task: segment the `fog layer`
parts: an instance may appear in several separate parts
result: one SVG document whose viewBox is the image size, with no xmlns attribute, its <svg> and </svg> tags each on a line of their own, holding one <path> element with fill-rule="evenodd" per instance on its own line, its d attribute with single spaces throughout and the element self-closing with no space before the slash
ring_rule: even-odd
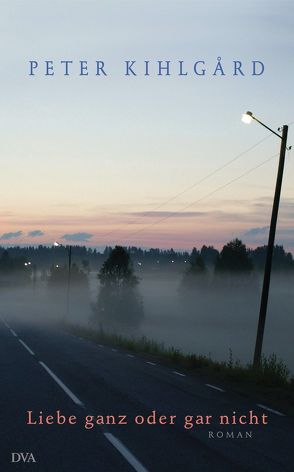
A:
<svg viewBox="0 0 294 472">
<path fill-rule="evenodd" d="M 209 283 L 184 293 L 181 289 L 182 273 L 139 273 L 140 282 L 138 289 L 142 297 L 144 309 L 144 317 L 139 327 L 123 334 L 147 337 L 182 350 L 183 352 L 207 355 L 216 360 L 227 361 L 231 349 L 234 360 L 239 360 L 243 363 L 250 362 L 253 355 L 258 318 L 261 287 L 261 281 L 258 277 L 251 283 L 246 283 L 243 278 L 228 278 L 218 283 Z M 39 324 L 49 324 L 63 320 L 88 326 L 93 312 L 92 304 L 96 302 L 99 290 L 97 272 L 90 272 L 89 277 L 89 286 L 85 292 L 85 287 L 74 286 L 70 288 L 68 313 L 66 308 L 67 296 L 65 287 L 50 288 L 39 276 L 35 285 L 19 286 L 0 286 L 0 312 L 1 318 Z M 293 276 L 274 274 L 272 278 L 265 332 L 263 353 L 267 354 L 276 353 L 294 372 L 293 340 L 294 324 L 294 303 Z M 122 313 L 126 313 L 129 307 L 122 307 Z"/>
</svg>

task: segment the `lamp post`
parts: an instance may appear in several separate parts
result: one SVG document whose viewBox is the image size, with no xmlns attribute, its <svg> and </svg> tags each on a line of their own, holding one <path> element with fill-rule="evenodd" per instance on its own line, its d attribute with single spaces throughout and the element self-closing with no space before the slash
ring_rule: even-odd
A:
<svg viewBox="0 0 294 472">
<path fill-rule="evenodd" d="M 260 365 L 264 332 L 268 301 L 272 264 L 273 251 L 274 247 L 276 228 L 279 206 L 281 190 L 283 175 L 285 156 L 287 148 L 288 125 L 284 125 L 281 130 L 282 134 L 280 135 L 256 118 L 251 112 L 247 111 L 242 117 L 242 122 L 249 123 L 253 120 L 257 122 L 277 136 L 281 139 L 280 155 L 277 176 L 272 212 L 267 247 L 262 292 L 260 305 L 259 318 L 253 363 L 253 364 L 257 369 Z"/>
<path fill-rule="evenodd" d="M 70 293 L 71 275 L 72 255 L 72 245 L 68 246 L 68 263 L 67 282 L 66 301 L 66 312 L 64 318 L 64 322 L 67 318 L 68 319 L 69 312 L 70 298 Z M 57 242 L 54 242 L 54 246 L 57 247 L 61 247 L 62 245 Z"/>
<path fill-rule="evenodd" d="M 66 319 L 68 319 L 69 312 L 70 294 L 71 273 L 71 269 L 72 253 L 72 246 L 70 245 L 68 249 L 68 269 L 67 288 L 67 293 L 66 312 Z"/>
<path fill-rule="evenodd" d="M 32 271 L 33 271 L 32 275 L 33 289 L 34 294 L 35 296 L 36 290 L 37 274 L 37 265 L 34 263 L 32 267 Z"/>
<path fill-rule="evenodd" d="M 32 266 L 32 265 L 31 261 L 28 261 L 24 263 L 24 266 L 30 269 L 30 271 L 32 267 L 33 267 L 33 280 L 32 278 L 33 282 L 33 290 L 34 288 L 34 265 Z M 31 279 L 31 275 L 30 273 L 30 277 Z"/>
</svg>

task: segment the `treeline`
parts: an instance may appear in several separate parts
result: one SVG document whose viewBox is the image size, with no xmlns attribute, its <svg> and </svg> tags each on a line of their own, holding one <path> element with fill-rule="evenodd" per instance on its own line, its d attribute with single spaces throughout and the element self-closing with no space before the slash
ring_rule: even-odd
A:
<svg viewBox="0 0 294 472">
<path fill-rule="evenodd" d="M 266 246 L 257 247 L 256 249 L 248 249 L 240 240 L 237 239 L 226 244 L 220 252 L 212 246 L 203 245 L 201 249 L 193 248 L 191 253 L 187 251 L 163 250 L 157 248 L 143 249 L 131 246 L 125 248 L 128 253 L 136 271 L 157 270 L 157 271 L 166 270 L 180 271 L 184 270 L 184 266 L 195 260 L 195 256 L 208 269 L 213 269 L 214 267 L 218 270 L 229 268 L 233 271 L 243 270 L 242 254 L 246 254 L 250 270 L 263 270 L 265 262 L 266 252 Z M 68 246 L 50 247 L 41 245 L 37 247 L 14 247 L 6 248 L 0 247 L 0 271 L 7 267 L 7 261 L 4 256 L 8 255 L 10 259 L 14 259 L 15 263 L 22 267 L 25 262 L 29 262 L 33 265 L 37 266 L 38 270 L 47 270 L 54 265 L 66 265 L 68 257 Z M 74 263 L 89 270 L 94 271 L 99 270 L 112 252 L 113 248 L 108 246 L 101 252 L 94 248 L 88 248 L 84 246 L 72 246 L 72 256 Z M 294 270 L 294 263 L 292 254 L 288 252 L 280 245 L 276 245 L 274 249 L 273 258 L 273 270 L 279 271 Z M 233 252 L 235 263 L 233 261 L 231 248 L 236 246 Z M 240 254 L 238 252 L 239 246 Z"/>
<path fill-rule="evenodd" d="M 211 294 L 229 285 L 232 289 L 250 290 L 257 287 L 259 277 L 257 269 L 262 268 L 266 253 L 266 247 L 250 250 L 237 238 L 224 245 L 220 252 L 212 247 L 203 246 L 199 251 L 195 248 L 189 253 L 178 253 L 172 250 L 162 251 L 158 249 L 146 250 L 117 246 L 113 249 L 108 247 L 103 253 L 97 253 L 103 262 L 100 267 L 92 268 L 97 275 L 98 294 L 96 301 L 91 303 L 91 315 L 89 321 L 95 327 L 121 332 L 125 329 L 138 328 L 144 317 L 143 299 L 140 293 L 140 271 L 159 270 L 164 269 L 163 276 L 175 268 L 179 282 L 179 295 L 182 299 L 183 312 L 188 313 L 200 291 Z M 69 249 L 52 248 L 50 264 L 49 268 L 39 268 L 31 255 L 36 254 L 44 248 L 34 249 L 31 253 L 27 247 L 27 257 L 24 256 L 23 249 L 19 247 L 20 252 L 5 250 L 0 254 L 0 287 L 11 286 L 33 283 L 34 293 L 36 288 L 48 287 L 45 291 L 50 298 L 50 304 L 54 314 L 63 317 L 62 313 L 77 310 L 82 314 L 90 304 L 90 263 L 86 256 L 89 254 L 93 256 L 93 250 L 76 247 L 72 251 L 81 249 L 82 263 L 72 262 L 70 271 L 68 261 Z M 294 275 L 293 255 L 285 252 L 282 246 L 276 246 L 274 253 L 274 269 L 280 271 L 290 271 Z M 65 259 L 60 264 L 60 258 Z M 69 300 L 72 306 L 69 310 Z M 51 248 L 45 248 L 48 252 Z M 159 271 L 158 280 L 161 276 Z"/>
</svg>

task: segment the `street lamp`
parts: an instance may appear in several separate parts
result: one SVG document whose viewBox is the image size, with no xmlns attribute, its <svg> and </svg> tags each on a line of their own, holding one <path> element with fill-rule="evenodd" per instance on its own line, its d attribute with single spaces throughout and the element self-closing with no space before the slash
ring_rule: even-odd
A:
<svg viewBox="0 0 294 472">
<path fill-rule="evenodd" d="M 242 115 L 242 122 L 249 124 L 254 120 L 270 131 L 281 139 L 280 153 L 276 184 L 269 232 L 263 283 L 260 306 L 259 319 L 257 333 L 253 364 L 255 368 L 260 366 L 265 323 L 267 310 L 271 273 L 273 252 L 275 238 L 276 228 L 279 206 L 281 190 L 283 175 L 285 156 L 287 148 L 288 125 L 281 126 L 283 127 L 277 131 L 281 131 L 281 134 L 277 133 L 259 120 L 249 110 L 246 113 Z"/>
<path fill-rule="evenodd" d="M 246 124 L 250 124 L 252 121 L 252 113 L 249 111 L 245 112 L 247 113 L 242 114 L 242 122 Z"/>
<path fill-rule="evenodd" d="M 64 318 L 64 320 L 68 318 L 69 312 L 70 292 L 71 275 L 72 249 L 72 245 L 68 246 L 68 266 L 67 283 L 66 302 L 66 314 Z M 62 247 L 62 245 L 60 243 L 56 242 L 54 242 L 54 246 L 57 247 Z"/>
<path fill-rule="evenodd" d="M 36 284 L 37 274 L 37 265 L 34 263 L 33 265 L 31 261 L 28 261 L 24 263 L 24 266 L 29 268 L 32 269 L 32 277 L 33 289 L 35 295 Z"/>
</svg>

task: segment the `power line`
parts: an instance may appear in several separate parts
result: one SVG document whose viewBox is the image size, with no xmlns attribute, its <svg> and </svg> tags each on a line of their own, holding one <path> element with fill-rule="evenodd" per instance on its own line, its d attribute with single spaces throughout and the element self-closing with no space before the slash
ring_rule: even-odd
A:
<svg viewBox="0 0 294 472">
<path fill-rule="evenodd" d="M 270 137 L 272 135 L 271 133 L 266 136 L 253 145 L 247 149 L 238 154 L 234 157 L 205 176 L 201 179 L 195 182 L 173 196 L 169 198 L 152 209 L 144 212 L 137 218 L 122 225 L 118 228 L 110 231 L 106 233 L 98 235 L 101 237 L 109 236 L 122 230 L 132 224 L 136 224 L 149 214 L 156 211 L 190 190 L 196 187 L 233 163 L 258 146 Z M 211 193 L 189 204 L 179 211 L 183 211 L 191 206 L 215 193 L 225 187 L 245 176 L 266 163 L 270 160 L 277 156 L 275 155 L 270 158 L 264 161 L 260 164 L 235 179 L 220 187 Z M 144 230 L 145 228 L 156 225 L 178 213 L 178 211 L 170 214 L 152 223 L 147 224 L 147 225 L 139 230 L 132 233 L 124 238 L 124 239 L 137 234 Z M 288 123 L 288 126 L 294 125 L 294 121 Z"/>
<path fill-rule="evenodd" d="M 136 231 L 131 233 L 122 239 L 128 239 L 140 233 L 146 229 L 150 227 L 158 224 L 174 216 L 179 213 L 184 211 L 199 202 L 213 195 L 219 191 L 225 188 L 256 170 L 275 158 L 279 154 L 275 154 L 270 157 L 237 177 L 222 185 L 200 198 L 190 203 L 185 206 L 179 211 L 175 211 L 156 221 L 152 223 L 147 224 L 142 228 Z"/>
<path fill-rule="evenodd" d="M 149 214 L 156 211 L 178 198 L 207 180 L 222 170 L 226 168 L 254 149 L 270 137 L 272 134 L 270 133 L 259 141 L 240 153 L 235 156 L 224 164 L 220 166 L 199 180 L 190 185 L 168 199 L 156 206 L 152 209 L 144 212 L 137 218 L 124 224 L 119 228 L 106 233 L 100 235 L 100 237 L 110 236 L 110 235 L 122 230 L 126 227 L 138 223 L 143 218 Z"/>
</svg>

